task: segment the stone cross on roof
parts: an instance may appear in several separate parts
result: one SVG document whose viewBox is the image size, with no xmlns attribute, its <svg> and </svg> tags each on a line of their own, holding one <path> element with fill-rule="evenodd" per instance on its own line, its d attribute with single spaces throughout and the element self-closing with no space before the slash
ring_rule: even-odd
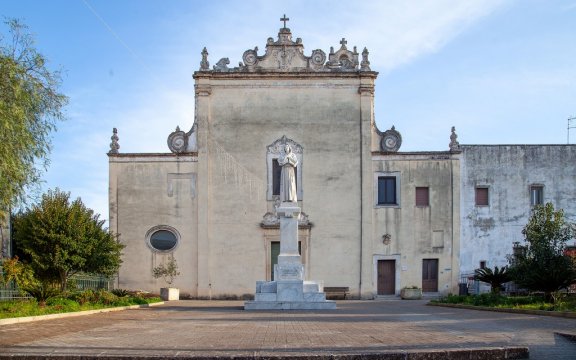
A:
<svg viewBox="0 0 576 360">
<path fill-rule="evenodd" d="M 341 44 L 343 48 L 346 48 L 347 40 L 346 42 L 345 38 L 341 38 L 343 39 L 340 41 L 340 45 Z"/>
<path fill-rule="evenodd" d="M 288 19 L 284 13 L 283 18 L 279 18 L 281 19 L 279 20 L 284 22 L 284 27 L 282 28 L 286 29 L 286 22 L 290 20 L 289 17 Z"/>
</svg>

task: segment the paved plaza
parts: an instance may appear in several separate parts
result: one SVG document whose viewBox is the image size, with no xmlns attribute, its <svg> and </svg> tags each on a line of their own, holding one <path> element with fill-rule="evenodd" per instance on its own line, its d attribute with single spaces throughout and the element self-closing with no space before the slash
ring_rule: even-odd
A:
<svg viewBox="0 0 576 360">
<path fill-rule="evenodd" d="M 227 357 L 259 357 L 286 356 L 302 358 L 316 357 L 321 358 L 329 355 L 390 354 L 405 352 L 422 355 L 446 350 L 454 352 L 464 349 L 480 349 L 510 347 L 529 347 L 530 359 L 576 359 L 576 343 L 554 333 L 559 332 L 576 333 L 576 320 L 544 316 L 502 313 L 427 306 L 425 301 L 339 301 L 337 310 L 323 311 L 245 312 L 240 301 L 177 301 L 154 307 L 42 321 L 0 326 L 0 359 L 24 354 L 29 360 L 38 355 L 110 356 L 133 357 L 197 357 L 204 358 Z"/>
</svg>

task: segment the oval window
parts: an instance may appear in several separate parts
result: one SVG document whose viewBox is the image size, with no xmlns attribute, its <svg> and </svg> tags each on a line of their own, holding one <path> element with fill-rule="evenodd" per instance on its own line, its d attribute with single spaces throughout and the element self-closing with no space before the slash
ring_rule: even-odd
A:
<svg viewBox="0 0 576 360">
<path fill-rule="evenodd" d="M 177 238 L 175 234 L 170 231 L 166 230 L 158 230 L 153 233 L 150 237 L 150 245 L 155 249 L 161 251 L 167 251 L 171 250 L 175 248 L 177 243 Z"/>
</svg>

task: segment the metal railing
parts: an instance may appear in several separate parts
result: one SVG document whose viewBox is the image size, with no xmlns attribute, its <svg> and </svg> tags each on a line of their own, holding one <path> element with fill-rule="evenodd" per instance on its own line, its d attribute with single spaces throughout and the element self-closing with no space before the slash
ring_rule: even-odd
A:
<svg viewBox="0 0 576 360">
<path fill-rule="evenodd" d="M 85 290 L 89 289 L 96 290 L 112 290 L 114 287 L 114 278 L 98 275 L 78 274 L 72 276 L 69 280 L 74 289 L 81 290 Z M 11 283 L 6 286 L 0 285 L 0 301 L 6 301 L 22 299 L 30 299 L 33 297 L 19 289 L 14 283 Z"/>
<path fill-rule="evenodd" d="M 76 274 L 71 277 L 69 281 L 71 280 L 75 285 L 78 290 L 85 290 L 89 289 L 96 290 L 102 289 L 105 290 L 109 290 L 113 289 L 114 281 L 114 277 L 110 278 L 105 276 L 99 275 Z"/>
</svg>

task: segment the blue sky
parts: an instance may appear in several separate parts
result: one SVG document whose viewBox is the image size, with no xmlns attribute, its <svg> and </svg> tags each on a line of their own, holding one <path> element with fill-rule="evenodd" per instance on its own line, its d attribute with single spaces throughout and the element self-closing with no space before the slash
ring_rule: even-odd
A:
<svg viewBox="0 0 576 360">
<path fill-rule="evenodd" d="M 403 137 L 402 151 L 448 150 L 450 127 L 455 125 L 461 144 L 550 144 L 567 142 L 567 118 L 576 115 L 576 0 L 484 0 L 399 0 L 377 1 L 246 1 L 56 0 L 0 0 L 0 15 L 21 19 L 35 36 L 37 49 L 49 59 L 48 67 L 64 69 L 62 91 L 70 97 L 66 120 L 54 135 L 50 167 L 45 176 L 45 188 L 60 188 L 82 198 L 87 205 L 107 219 L 108 164 L 107 153 L 113 128 L 117 126 L 122 153 L 167 152 L 166 138 L 177 125 L 188 131 L 194 122 L 194 97 L 192 73 L 199 69 L 201 48 L 208 47 L 210 65 L 227 56 L 233 66 L 239 62 L 244 51 L 258 46 L 262 54 L 268 37 L 276 37 L 284 12 L 291 20 L 287 23 L 294 37 L 302 37 L 306 56 L 316 49 L 338 48 L 340 39 L 345 36 L 349 47 L 369 48 L 371 69 L 380 73 L 376 83 L 375 114 L 378 127 L 383 131 L 394 125 Z M 571 142 L 576 144 L 576 132 L 574 128 Z"/>
</svg>

